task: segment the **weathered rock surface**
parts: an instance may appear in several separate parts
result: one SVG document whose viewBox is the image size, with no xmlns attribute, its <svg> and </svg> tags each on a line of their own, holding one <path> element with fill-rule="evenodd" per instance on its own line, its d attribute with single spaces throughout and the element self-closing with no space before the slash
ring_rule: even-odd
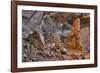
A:
<svg viewBox="0 0 100 73">
<path fill-rule="evenodd" d="M 42 30 L 40 28 L 41 20 L 43 16 L 43 13 L 45 12 L 33 12 L 33 14 L 29 17 L 31 18 L 28 18 L 25 20 L 24 21 L 28 20 L 27 23 L 25 21 L 22 26 L 23 28 L 22 27 L 23 33 L 22 31 L 23 37 L 23 38 L 27 38 L 29 34 L 30 34 L 34 31 L 37 31 L 42 32 Z M 28 16 L 28 15 L 24 13 L 24 16 Z M 25 19 L 25 17 L 22 18 Z"/>
</svg>

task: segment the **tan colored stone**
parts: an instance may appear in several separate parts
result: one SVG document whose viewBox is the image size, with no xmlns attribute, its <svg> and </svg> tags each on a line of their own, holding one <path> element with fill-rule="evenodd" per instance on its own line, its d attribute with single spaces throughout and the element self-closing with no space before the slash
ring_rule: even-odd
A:
<svg viewBox="0 0 100 73">
<path fill-rule="evenodd" d="M 68 54 L 72 55 L 71 54 L 77 55 L 81 55 L 85 52 L 83 52 L 83 48 L 81 43 L 81 39 L 80 36 L 81 38 L 80 33 L 80 18 L 77 18 L 73 20 L 73 24 L 71 29 L 71 33 L 70 31 L 68 38 L 67 36 L 66 39 L 64 41 L 65 47 L 70 49 L 68 52 Z"/>
</svg>

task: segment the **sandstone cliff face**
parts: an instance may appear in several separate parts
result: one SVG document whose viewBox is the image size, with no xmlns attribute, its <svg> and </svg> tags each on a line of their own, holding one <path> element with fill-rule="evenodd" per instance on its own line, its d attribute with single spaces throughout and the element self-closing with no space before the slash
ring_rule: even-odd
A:
<svg viewBox="0 0 100 73">
<path fill-rule="evenodd" d="M 22 13 L 22 46 L 23 46 L 22 51 L 22 61 L 25 62 L 43 61 L 49 61 L 64 60 L 68 60 L 83 59 L 87 59 L 91 58 L 88 56 L 90 55 L 89 52 L 90 48 L 89 47 L 89 41 L 90 36 L 89 31 L 89 23 L 85 23 L 86 25 L 87 26 L 83 27 L 84 23 L 84 18 L 81 23 L 80 17 L 80 15 L 82 20 L 82 13 L 72 13 L 54 12 L 37 11 L 33 11 L 23 10 Z M 88 13 L 87 15 L 89 15 Z"/>
</svg>

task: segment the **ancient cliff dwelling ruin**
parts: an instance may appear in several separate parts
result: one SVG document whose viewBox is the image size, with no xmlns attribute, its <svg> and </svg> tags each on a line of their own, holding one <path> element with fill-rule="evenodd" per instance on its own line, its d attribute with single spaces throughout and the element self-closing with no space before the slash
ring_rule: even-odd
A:
<svg viewBox="0 0 100 73">
<path fill-rule="evenodd" d="M 74 60 L 85 59 L 89 59 L 90 57 L 90 27 L 90 15 L 87 13 L 78 13 L 60 12 L 53 12 L 41 11 L 37 11 L 23 10 L 22 13 L 22 48 L 23 46 L 22 53 L 22 61 L 25 62 L 45 61 L 50 61 L 67 60 Z"/>
</svg>

